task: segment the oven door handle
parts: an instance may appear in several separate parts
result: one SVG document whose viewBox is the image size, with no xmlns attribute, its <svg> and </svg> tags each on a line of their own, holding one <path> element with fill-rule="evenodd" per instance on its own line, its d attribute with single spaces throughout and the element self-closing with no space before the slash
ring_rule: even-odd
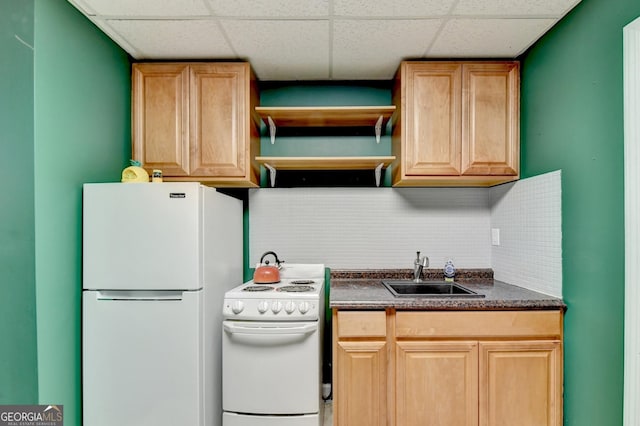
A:
<svg viewBox="0 0 640 426">
<path fill-rule="evenodd" d="M 263 335 L 305 335 L 310 334 L 317 330 L 318 326 L 316 322 L 301 325 L 291 326 L 263 327 L 240 326 L 240 325 L 224 322 L 223 325 L 225 331 L 231 334 L 240 334 Z"/>
</svg>

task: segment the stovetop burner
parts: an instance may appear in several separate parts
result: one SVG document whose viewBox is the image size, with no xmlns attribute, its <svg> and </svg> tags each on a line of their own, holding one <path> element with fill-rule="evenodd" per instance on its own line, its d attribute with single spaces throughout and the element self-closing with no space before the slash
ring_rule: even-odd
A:
<svg viewBox="0 0 640 426">
<path fill-rule="evenodd" d="M 305 279 L 297 279 L 299 280 L 294 280 L 290 281 L 290 284 L 295 285 L 305 285 L 314 284 L 314 282 L 313 280 Z"/>
<path fill-rule="evenodd" d="M 285 292 L 305 292 L 314 291 L 314 289 L 312 286 L 304 285 L 289 285 L 287 286 L 280 287 L 276 290 L 278 291 Z"/>
<path fill-rule="evenodd" d="M 271 286 L 257 285 L 251 285 L 246 287 L 241 291 L 254 292 L 269 291 L 274 289 L 275 288 Z"/>
</svg>

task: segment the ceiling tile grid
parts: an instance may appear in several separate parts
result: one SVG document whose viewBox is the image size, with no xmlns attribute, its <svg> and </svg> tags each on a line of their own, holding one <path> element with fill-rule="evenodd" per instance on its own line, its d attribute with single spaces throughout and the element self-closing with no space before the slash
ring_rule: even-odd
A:
<svg viewBox="0 0 640 426">
<path fill-rule="evenodd" d="M 227 0 L 207 0 L 209 3 L 214 14 L 219 17 L 245 17 L 254 19 L 270 17 L 273 18 L 282 18 L 291 17 L 298 18 L 309 17 L 313 18 L 322 17 L 328 17 L 329 13 L 329 0 L 235 0 L 231 1 Z"/>
<path fill-rule="evenodd" d="M 233 46 L 239 57 L 248 59 L 251 63 L 259 80 L 324 80 L 329 79 L 329 20 L 287 20 L 283 21 L 271 20 L 228 20 L 221 23 L 232 42 Z"/>
<path fill-rule="evenodd" d="M 536 40 L 542 35 L 556 22 L 552 19 L 452 19 L 447 21 L 434 44 L 430 48 L 427 53 L 428 57 L 443 58 L 447 57 L 460 58 L 466 57 L 473 58 L 479 57 L 478 52 L 482 52 L 482 57 L 491 58 L 514 58 L 522 53 Z"/>
<path fill-rule="evenodd" d="M 203 0 L 134 0 L 73 0 L 69 1 L 76 6 L 80 11 L 86 14 L 106 17 L 137 18 L 146 17 L 151 18 L 155 17 L 158 18 L 162 17 L 167 18 L 201 16 L 210 16 L 210 11 Z"/>
<path fill-rule="evenodd" d="M 233 0 L 68 0 L 136 60 L 189 60 L 226 59 L 249 60 L 260 80 L 382 80 L 392 78 L 402 59 L 480 58 L 517 58 L 573 8 L 581 0 Z"/>
<path fill-rule="evenodd" d="M 414 18 L 435 17 L 440 17 L 448 14 L 456 2 L 455 0 L 398 0 L 394 1 L 384 0 L 333 0 L 333 12 L 335 16 L 360 17 L 410 17 Z"/>
<path fill-rule="evenodd" d="M 468 0 L 458 0 L 456 5 L 452 12 L 452 15 L 460 16 L 491 15 L 495 17 L 499 16 L 510 17 L 518 16 L 541 17 L 552 17 L 559 18 L 563 16 L 581 0 L 492 0 L 488 1 Z"/>
<path fill-rule="evenodd" d="M 434 40 L 442 23 L 440 19 L 430 20 L 339 20 L 334 22 L 333 41 L 333 67 L 332 78 L 342 80 L 357 80 L 364 74 L 364 70 L 371 70 L 366 73 L 370 79 L 390 79 L 394 74 L 401 60 L 405 58 L 411 58 L 422 57 L 427 48 Z"/>
<path fill-rule="evenodd" d="M 219 26 L 218 22 L 211 20 L 190 20 L 186 26 L 185 21 L 177 20 L 108 20 L 104 22 L 120 37 L 136 48 L 137 54 L 136 59 L 190 59 L 209 58 L 232 59 L 237 57 L 236 52 L 231 48 Z"/>
</svg>

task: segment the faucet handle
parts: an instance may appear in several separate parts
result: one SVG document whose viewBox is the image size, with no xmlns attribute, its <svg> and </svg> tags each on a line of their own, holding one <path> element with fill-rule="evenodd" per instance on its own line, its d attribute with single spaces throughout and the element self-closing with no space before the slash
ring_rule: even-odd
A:
<svg viewBox="0 0 640 426">
<path fill-rule="evenodd" d="M 420 282 L 422 281 L 421 277 L 423 270 L 423 269 L 427 264 L 428 266 L 428 258 L 426 257 L 421 257 L 420 255 L 420 251 L 416 251 L 416 258 L 414 261 L 414 277 L 413 281 L 416 282 Z"/>
<path fill-rule="evenodd" d="M 417 251 L 416 254 L 416 258 L 414 262 L 415 265 L 420 265 L 424 267 L 427 267 L 429 264 L 429 258 L 426 256 L 421 257 L 420 255 L 420 251 Z"/>
</svg>

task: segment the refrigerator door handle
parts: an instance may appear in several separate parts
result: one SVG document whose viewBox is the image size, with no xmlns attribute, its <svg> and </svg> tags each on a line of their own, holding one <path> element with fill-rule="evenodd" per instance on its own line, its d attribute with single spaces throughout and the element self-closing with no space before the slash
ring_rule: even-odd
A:
<svg viewBox="0 0 640 426">
<path fill-rule="evenodd" d="M 167 291 L 161 290 L 139 291 L 131 290 L 101 290 L 96 292 L 96 299 L 104 301 L 182 301 L 184 290 L 171 290 Z"/>
</svg>

